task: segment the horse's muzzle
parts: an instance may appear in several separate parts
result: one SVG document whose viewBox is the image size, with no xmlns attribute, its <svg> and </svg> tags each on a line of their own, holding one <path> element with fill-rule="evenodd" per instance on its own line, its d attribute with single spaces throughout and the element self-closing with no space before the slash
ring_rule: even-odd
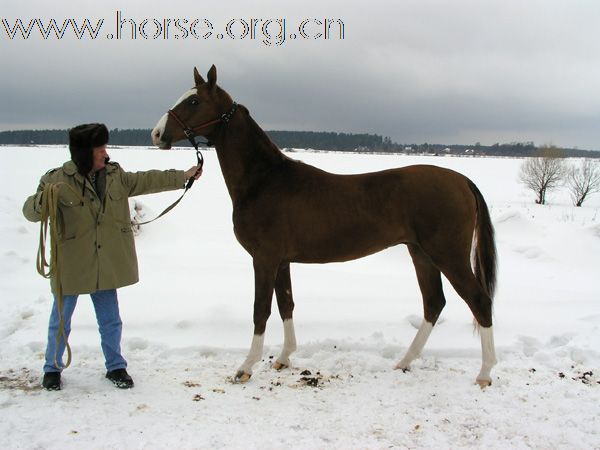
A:
<svg viewBox="0 0 600 450">
<path fill-rule="evenodd" d="M 160 129 L 156 128 L 151 132 L 151 137 L 153 145 L 154 145 L 161 149 L 170 149 L 172 146 L 171 142 L 163 140 L 163 135 Z"/>
</svg>

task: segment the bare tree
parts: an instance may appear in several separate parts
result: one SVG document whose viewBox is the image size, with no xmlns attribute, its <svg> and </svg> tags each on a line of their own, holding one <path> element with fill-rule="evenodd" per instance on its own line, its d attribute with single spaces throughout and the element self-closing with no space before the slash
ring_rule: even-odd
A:
<svg viewBox="0 0 600 450">
<path fill-rule="evenodd" d="M 586 158 L 581 163 L 580 167 L 573 167 L 568 171 L 567 180 L 567 185 L 575 206 L 580 207 L 588 196 L 592 194 L 600 191 L 600 165 L 596 162 Z"/>
<path fill-rule="evenodd" d="M 541 204 L 546 204 L 546 193 L 557 188 L 562 184 L 565 173 L 565 167 L 562 152 L 557 148 L 552 146 L 540 148 L 535 157 L 527 158 L 521 166 L 520 171 L 519 178 L 522 183 L 535 192 L 537 196 L 536 203 Z"/>
</svg>

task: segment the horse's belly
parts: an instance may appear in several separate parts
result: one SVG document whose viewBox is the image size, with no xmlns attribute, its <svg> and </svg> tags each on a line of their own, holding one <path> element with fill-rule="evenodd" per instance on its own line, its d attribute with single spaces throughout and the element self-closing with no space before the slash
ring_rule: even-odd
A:
<svg viewBox="0 0 600 450">
<path fill-rule="evenodd" d="M 318 263 L 341 262 L 352 260 L 367 256 L 403 242 L 404 240 L 397 236 L 383 235 L 374 231 L 367 231 L 363 232 L 341 232 L 323 239 L 315 239 L 305 242 L 299 242 L 290 259 L 294 262 L 307 263 Z"/>
</svg>

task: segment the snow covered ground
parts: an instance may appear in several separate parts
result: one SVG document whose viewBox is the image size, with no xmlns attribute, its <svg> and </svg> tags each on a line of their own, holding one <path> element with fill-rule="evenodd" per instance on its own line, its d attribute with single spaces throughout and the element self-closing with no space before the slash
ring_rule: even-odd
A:
<svg viewBox="0 0 600 450">
<path fill-rule="evenodd" d="M 582 209 L 571 206 L 566 190 L 549 195 L 549 206 L 538 206 L 516 180 L 521 160 L 511 159 L 353 155 L 299 152 L 289 155 L 336 173 L 354 173 L 420 163 L 436 164 L 458 170 L 473 179 L 487 199 L 496 228 L 499 257 L 499 280 L 495 306 L 495 331 L 499 363 L 493 371 L 493 385 L 483 391 L 473 383 L 481 362 L 479 338 L 473 334 L 472 318 L 464 302 L 445 284 L 448 304 L 423 354 L 408 373 L 392 370 L 414 336 L 421 314 L 421 300 L 410 258 L 402 246 L 344 265 L 292 265 L 298 351 L 292 355 L 292 368 L 278 373 L 269 366 L 281 347 L 283 331 L 275 306 L 267 330 L 265 355 L 248 384 L 236 385 L 229 380 L 246 355 L 252 336 L 253 277 L 251 259 L 235 241 L 231 223 L 231 206 L 214 151 L 205 151 L 205 173 L 175 211 L 145 227 L 137 238 L 141 283 L 119 291 L 124 328 L 123 349 L 137 387 L 128 391 L 117 390 L 106 380 L 91 301 L 83 295 L 74 316 L 71 340 L 74 362 L 63 374 L 63 391 L 47 392 L 39 388 L 51 296 L 47 282 L 35 273 L 35 258 L 39 229 L 20 214 L 23 200 L 35 191 L 40 175 L 68 158 L 66 148 L 0 148 L 0 293 L 0 448 L 112 449 L 323 448 L 600 448 L 600 195 L 592 196 Z M 192 152 L 115 148 L 108 152 L 128 170 L 190 167 L 195 159 Z M 172 192 L 138 198 L 148 216 L 154 216 L 179 195 Z"/>
</svg>

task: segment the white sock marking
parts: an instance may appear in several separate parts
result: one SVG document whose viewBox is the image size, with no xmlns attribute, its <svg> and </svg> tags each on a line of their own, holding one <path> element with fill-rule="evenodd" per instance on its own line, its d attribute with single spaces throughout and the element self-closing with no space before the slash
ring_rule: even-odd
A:
<svg viewBox="0 0 600 450">
<path fill-rule="evenodd" d="M 252 367 L 262 358 L 264 343 L 264 334 L 262 335 L 254 335 L 250 349 L 246 359 L 242 365 L 238 370 L 248 374 L 252 374 Z"/>
<path fill-rule="evenodd" d="M 284 342 L 282 351 L 280 355 L 277 359 L 278 362 L 284 365 L 289 365 L 289 358 L 290 354 L 296 350 L 296 340 L 293 319 L 287 319 L 283 321 L 284 331 Z"/>
<path fill-rule="evenodd" d="M 433 324 L 423 319 L 420 327 L 407 352 L 403 358 L 396 366 L 396 368 L 404 370 L 409 368 L 411 362 L 418 357 L 419 357 L 433 329 Z"/>
<path fill-rule="evenodd" d="M 489 381 L 491 384 L 491 375 L 490 377 L 491 370 L 497 363 L 493 333 L 493 327 L 480 327 L 481 344 L 482 352 L 482 365 L 481 370 L 477 378 L 478 381 Z"/>
</svg>

